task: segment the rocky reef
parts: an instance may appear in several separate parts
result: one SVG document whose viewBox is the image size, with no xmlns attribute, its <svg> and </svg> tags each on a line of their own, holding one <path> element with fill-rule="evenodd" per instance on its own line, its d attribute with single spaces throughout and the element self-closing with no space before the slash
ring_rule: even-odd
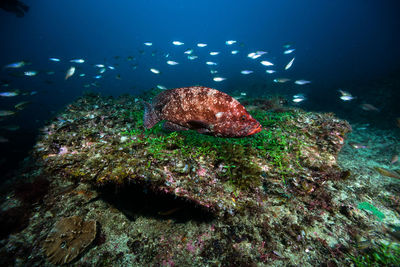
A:
<svg viewBox="0 0 400 267">
<path fill-rule="evenodd" d="M 218 266 L 295 265 L 301 262 L 305 265 L 325 264 L 329 266 L 349 264 L 355 251 L 355 237 L 359 235 L 362 219 L 351 207 L 335 199 L 341 185 L 352 179 L 352 173 L 339 167 L 337 160 L 340 151 L 351 128 L 349 124 L 331 114 L 307 112 L 297 108 L 281 106 L 276 99 L 245 99 L 246 104 L 251 105 L 250 112 L 263 126 L 264 130 L 254 136 L 238 139 L 220 138 L 198 134 L 194 131 L 174 132 L 164 131 L 160 124 L 149 130 L 144 130 L 142 101 L 151 98 L 157 90 L 140 96 L 103 97 L 96 94 L 87 94 L 71 104 L 43 129 L 31 156 L 19 178 L 28 182 L 28 187 L 45 178 L 48 189 L 27 206 L 17 192 L 10 192 L 1 209 L 24 207 L 31 216 L 28 224 L 22 215 L 26 227 L 4 233 L 0 255 L 15 255 L 12 259 L 14 265 L 47 265 L 71 262 L 76 265 L 105 266 L 115 265 L 148 266 Z M 81 243 L 79 252 L 67 261 L 61 259 L 63 254 L 54 248 L 54 229 L 58 229 L 63 217 L 79 216 L 75 225 L 83 225 L 85 221 L 91 222 Z M 24 253 L 35 255 L 28 258 L 21 258 Z M 18 249 L 25 248 L 24 252 L 18 253 Z"/>
<path fill-rule="evenodd" d="M 265 131 L 253 137 L 242 139 L 225 139 L 201 135 L 194 132 L 163 132 L 160 125 L 155 129 L 145 131 L 142 126 L 142 108 L 138 101 L 131 99 L 111 102 L 95 96 L 91 98 L 83 98 L 68 107 L 68 111 L 47 127 L 46 132 L 36 146 L 35 158 L 44 160 L 42 164 L 47 172 L 73 180 L 99 187 L 110 184 L 121 186 L 134 183 L 149 187 L 150 190 L 183 198 L 222 217 L 226 212 L 233 215 L 250 207 L 261 207 L 269 191 L 282 189 L 283 184 L 290 185 L 291 190 L 304 191 L 313 191 L 318 184 L 331 177 L 321 177 L 323 173 L 328 173 L 333 177 L 341 177 L 341 171 L 337 168 L 336 157 L 344 143 L 344 137 L 351 127 L 345 122 L 334 118 L 332 114 L 314 114 L 292 109 L 278 113 L 254 111 L 254 116 L 264 125 Z"/>
</svg>

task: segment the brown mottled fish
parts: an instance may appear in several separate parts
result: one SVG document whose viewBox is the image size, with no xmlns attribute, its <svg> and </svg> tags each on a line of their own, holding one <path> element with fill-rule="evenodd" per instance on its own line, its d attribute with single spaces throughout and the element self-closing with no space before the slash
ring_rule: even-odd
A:
<svg viewBox="0 0 400 267">
<path fill-rule="evenodd" d="M 182 130 L 193 129 L 200 133 L 223 137 L 242 137 L 252 135 L 261 131 L 262 127 L 260 123 L 252 117 L 240 103 L 235 99 L 227 94 L 211 88 L 196 86 L 192 87 L 179 88 L 163 91 L 153 99 L 152 104 L 145 103 L 144 125 L 147 129 L 151 128 L 157 123 L 162 120 L 166 120 L 164 127 L 171 130 Z"/>
</svg>

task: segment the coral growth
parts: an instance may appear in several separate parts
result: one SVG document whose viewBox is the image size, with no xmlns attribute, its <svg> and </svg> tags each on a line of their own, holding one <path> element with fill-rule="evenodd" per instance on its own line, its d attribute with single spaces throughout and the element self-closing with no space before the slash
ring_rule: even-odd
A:
<svg viewBox="0 0 400 267">
<path fill-rule="evenodd" d="M 43 244 L 43 248 L 50 262 L 57 265 L 70 263 L 92 243 L 96 236 L 96 221 L 83 221 L 79 216 L 71 216 L 73 217 L 63 218 L 58 221 Z"/>
</svg>

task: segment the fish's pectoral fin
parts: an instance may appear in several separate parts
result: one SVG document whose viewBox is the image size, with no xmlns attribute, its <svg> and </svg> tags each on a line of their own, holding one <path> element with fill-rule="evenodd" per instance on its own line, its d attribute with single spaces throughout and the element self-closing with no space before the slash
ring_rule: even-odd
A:
<svg viewBox="0 0 400 267">
<path fill-rule="evenodd" d="M 199 120 L 193 120 L 186 122 L 189 124 L 190 128 L 197 131 L 198 133 L 203 134 L 210 134 L 212 133 L 213 125 L 207 123 L 207 122 Z"/>
<path fill-rule="evenodd" d="M 209 129 L 207 130 L 211 129 L 210 125 L 207 122 L 199 120 L 192 120 L 187 122 L 189 124 L 190 128 L 195 130 L 202 129 Z"/>
<path fill-rule="evenodd" d="M 169 131 L 184 131 L 189 130 L 189 129 L 178 124 L 173 123 L 168 121 L 166 121 L 163 125 L 163 129 Z"/>
<path fill-rule="evenodd" d="M 196 129 L 197 132 L 201 134 L 211 134 L 212 133 L 209 129 L 203 128 L 200 128 Z"/>
</svg>

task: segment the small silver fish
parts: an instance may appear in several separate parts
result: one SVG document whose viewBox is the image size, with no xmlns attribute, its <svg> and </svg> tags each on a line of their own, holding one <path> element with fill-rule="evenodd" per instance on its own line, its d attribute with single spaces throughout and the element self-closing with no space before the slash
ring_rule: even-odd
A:
<svg viewBox="0 0 400 267">
<path fill-rule="evenodd" d="M 253 73 L 253 71 L 251 70 L 243 70 L 242 69 L 241 74 L 246 75 Z"/>
<path fill-rule="evenodd" d="M 12 97 L 17 96 L 19 95 L 19 91 L 17 90 L 13 91 L 5 92 L 0 92 L 0 96 L 5 97 Z"/>
<path fill-rule="evenodd" d="M 71 66 L 67 71 L 65 76 L 65 80 L 66 80 L 72 76 L 75 72 L 76 68 L 73 66 Z"/>
<path fill-rule="evenodd" d="M 173 43 L 172 41 L 173 45 L 179 46 L 184 45 L 184 43 L 179 41 L 173 41 Z"/>
<path fill-rule="evenodd" d="M 269 52 L 263 51 L 256 51 L 256 53 L 255 51 L 256 55 L 260 55 L 261 56 L 268 53 Z"/>
<path fill-rule="evenodd" d="M 161 90 L 166 90 L 167 88 L 165 86 L 161 85 L 157 85 L 157 88 Z"/>
<path fill-rule="evenodd" d="M 356 98 L 350 95 L 342 95 L 341 97 L 340 95 L 340 99 L 344 101 L 350 101 Z"/>
<path fill-rule="evenodd" d="M 236 43 L 238 41 L 234 40 L 229 40 L 224 43 L 227 45 L 231 45 Z"/>
<path fill-rule="evenodd" d="M 72 63 L 77 63 L 81 64 L 85 62 L 85 60 L 83 59 L 73 59 L 69 61 Z"/>
<path fill-rule="evenodd" d="M 292 98 L 304 98 L 305 97 L 304 94 L 300 93 L 292 96 L 294 97 Z"/>
<path fill-rule="evenodd" d="M 15 113 L 14 111 L 4 110 L 0 110 L 0 117 L 4 117 L 14 115 Z"/>
<path fill-rule="evenodd" d="M 261 61 L 260 63 L 265 66 L 273 66 L 274 64 L 272 62 L 264 60 L 265 61 Z"/>
<path fill-rule="evenodd" d="M 155 74 L 160 74 L 160 71 L 158 69 L 152 68 L 151 67 L 150 71 Z"/>
<path fill-rule="evenodd" d="M 365 103 L 361 105 L 361 108 L 366 111 L 374 111 L 379 112 L 380 110 L 374 106 L 370 104 L 366 103 Z"/>
<path fill-rule="evenodd" d="M 290 81 L 290 79 L 286 78 L 277 78 L 273 80 L 273 82 L 280 83 L 284 83 Z"/>
<path fill-rule="evenodd" d="M 256 59 L 262 56 L 261 54 L 257 54 L 257 52 L 252 52 L 247 55 L 247 56 L 252 59 Z"/>
<path fill-rule="evenodd" d="M 35 76 L 39 73 L 36 71 L 25 71 L 24 74 L 26 76 L 33 77 L 31 76 Z"/>
<path fill-rule="evenodd" d="M 292 102 L 299 103 L 305 100 L 305 98 L 295 98 L 291 100 L 294 101 Z"/>
<path fill-rule="evenodd" d="M 223 77 L 215 77 L 212 79 L 216 82 L 221 82 L 227 79 Z"/>
<path fill-rule="evenodd" d="M 289 50 L 286 50 L 282 53 L 286 54 L 289 54 L 295 51 L 295 49 L 287 49 Z"/>
<path fill-rule="evenodd" d="M 339 92 L 343 95 L 352 95 L 350 93 L 341 89 L 338 89 Z"/>
<path fill-rule="evenodd" d="M 302 95 L 301 93 L 299 94 L 293 95 L 293 97 L 292 101 L 296 103 L 299 103 L 307 99 L 306 98 L 303 93 Z"/>
<path fill-rule="evenodd" d="M 354 148 L 357 149 L 364 148 L 368 148 L 368 146 L 360 143 L 349 142 L 349 145 Z"/>
<path fill-rule="evenodd" d="M 349 101 L 354 99 L 356 98 L 352 96 L 351 93 L 348 92 L 340 89 L 338 90 L 341 94 L 341 95 L 340 99 L 344 101 Z"/>
<path fill-rule="evenodd" d="M 14 107 L 19 110 L 23 110 L 27 105 L 31 103 L 30 101 L 24 101 L 17 103 Z"/>
<path fill-rule="evenodd" d="M 297 80 L 293 83 L 300 85 L 303 85 L 311 83 L 311 81 L 305 80 Z"/>
<path fill-rule="evenodd" d="M 285 67 L 285 70 L 287 70 L 292 67 L 293 63 L 295 59 L 294 57 Z"/>
<path fill-rule="evenodd" d="M 3 67 L 6 68 L 20 68 L 26 65 L 26 62 L 22 61 L 18 61 L 20 62 L 11 63 Z"/>
<path fill-rule="evenodd" d="M 166 62 L 168 63 L 166 64 L 170 65 L 175 66 L 173 65 L 178 65 L 179 63 L 175 61 L 170 60 Z"/>
</svg>

